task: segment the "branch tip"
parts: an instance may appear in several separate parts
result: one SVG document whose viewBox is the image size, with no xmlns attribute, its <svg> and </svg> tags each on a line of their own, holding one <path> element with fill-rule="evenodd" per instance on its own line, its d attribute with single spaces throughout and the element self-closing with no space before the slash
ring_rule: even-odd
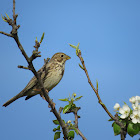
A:
<svg viewBox="0 0 140 140">
<path fill-rule="evenodd" d="M 12 34 L 9 34 L 2 31 L 0 31 L 0 35 L 1 34 L 5 35 L 9 37 L 13 37 Z"/>
<path fill-rule="evenodd" d="M 31 70 L 29 67 L 21 66 L 23 65 L 18 65 L 18 68 L 24 69 L 28 70 L 26 69 Z"/>
</svg>

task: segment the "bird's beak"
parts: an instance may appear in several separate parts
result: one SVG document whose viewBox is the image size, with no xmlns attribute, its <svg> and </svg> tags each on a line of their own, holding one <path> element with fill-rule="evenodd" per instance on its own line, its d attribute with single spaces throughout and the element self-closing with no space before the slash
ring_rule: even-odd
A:
<svg viewBox="0 0 140 140">
<path fill-rule="evenodd" d="M 71 59 L 71 57 L 67 55 L 66 58 L 67 60 Z"/>
</svg>

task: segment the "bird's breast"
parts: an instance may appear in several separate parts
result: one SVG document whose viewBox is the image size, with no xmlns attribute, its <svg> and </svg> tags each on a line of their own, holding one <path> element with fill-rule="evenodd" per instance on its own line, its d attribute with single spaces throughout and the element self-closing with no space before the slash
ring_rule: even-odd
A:
<svg viewBox="0 0 140 140">
<path fill-rule="evenodd" d="M 48 75 L 47 75 L 45 80 L 44 82 L 44 86 L 48 91 L 49 89 L 49 91 L 53 88 L 59 83 L 63 76 L 64 71 L 64 67 L 60 66 L 56 66 L 58 67 L 54 67 L 53 69 L 50 69 Z"/>
</svg>

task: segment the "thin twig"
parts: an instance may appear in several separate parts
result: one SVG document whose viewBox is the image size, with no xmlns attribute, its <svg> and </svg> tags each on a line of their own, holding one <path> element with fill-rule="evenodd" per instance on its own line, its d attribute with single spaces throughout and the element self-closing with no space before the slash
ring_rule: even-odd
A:
<svg viewBox="0 0 140 140">
<path fill-rule="evenodd" d="M 2 31 L 0 31 L 0 33 L 9 37 L 14 37 L 10 34 L 6 33 Z"/>
<path fill-rule="evenodd" d="M 15 17 L 15 0 L 13 0 L 13 20 Z M 16 24 L 16 23 L 15 22 L 15 24 Z"/>
<path fill-rule="evenodd" d="M 79 129 L 78 126 L 78 118 L 81 118 L 79 117 L 77 112 L 81 109 L 81 107 L 77 107 L 72 109 L 71 109 L 66 112 L 66 114 L 73 113 L 75 117 L 75 122 L 74 120 L 75 126 L 75 127 L 78 131 L 78 133 L 81 137 L 83 140 L 88 140 L 86 138 Z M 61 110 L 61 109 L 60 108 L 60 110 Z"/>
<path fill-rule="evenodd" d="M 81 136 L 83 140 L 88 140 L 86 138 L 79 129 L 78 127 L 77 129 L 80 136 Z"/>
<path fill-rule="evenodd" d="M 77 110 L 74 114 L 75 118 L 75 127 L 78 128 L 78 119 Z"/>
<path fill-rule="evenodd" d="M 19 68 L 30 70 L 29 68 L 24 66 L 18 65 L 18 69 Z"/>
<path fill-rule="evenodd" d="M 114 118 L 110 112 L 108 110 L 104 104 L 103 104 L 101 99 L 98 93 L 98 92 L 93 85 L 91 81 L 87 70 L 83 59 L 81 55 L 81 51 L 79 51 L 78 56 L 82 64 L 86 75 L 89 83 L 92 88 L 94 91 L 98 99 L 98 101 L 100 104 L 111 118 L 114 120 Z"/>
<path fill-rule="evenodd" d="M 88 140 L 86 138 L 79 129 L 78 126 L 78 113 L 77 112 L 82 108 L 78 107 L 73 111 L 75 118 L 75 122 L 74 120 L 75 124 L 75 127 L 78 131 L 78 133 L 81 137 L 83 140 Z"/>
<path fill-rule="evenodd" d="M 119 121 L 119 119 L 115 117 L 111 114 L 107 108 L 103 103 L 99 95 L 98 90 L 99 89 L 96 90 L 91 81 L 87 70 L 84 62 L 84 58 L 83 60 L 80 49 L 77 56 L 79 57 L 79 58 L 82 64 L 83 68 L 83 70 L 84 70 L 88 80 L 88 82 L 95 93 L 98 99 L 99 104 L 101 105 L 106 112 L 110 117 L 111 118 L 117 123 L 115 124 L 118 124 L 121 128 L 121 140 L 125 140 L 126 135 L 125 128 L 124 124 L 123 123 Z"/>
<path fill-rule="evenodd" d="M 59 110 L 59 115 L 60 115 L 63 109 L 63 107 L 60 107 Z"/>
</svg>

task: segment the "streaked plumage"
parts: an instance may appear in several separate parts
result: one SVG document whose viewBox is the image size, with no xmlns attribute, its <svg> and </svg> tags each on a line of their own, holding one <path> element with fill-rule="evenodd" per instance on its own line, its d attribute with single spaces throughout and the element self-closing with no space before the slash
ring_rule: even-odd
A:
<svg viewBox="0 0 140 140">
<path fill-rule="evenodd" d="M 42 72 L 41 77 L 41 78 L 43 81 L 45 89 L 47 89 L 49 91 L 55 87 L 60 81 L 62 78 L 64 73 L 65 65 L 66 60 L 70 59 L 70 57 L 63 53 L 57 53 L 53 55 L 53 56 L 47 64 L 46 66 L 46 70 Z M 18 94 L 6 102 L 3 106 L 7 106 L 16 100 L 21 97 L 26 96 L 25 100 L 26 100 L 38 94 L 40 94 L 39 87 L 36 77 L 34 76 L 23 90 Z"/>
</svg>

